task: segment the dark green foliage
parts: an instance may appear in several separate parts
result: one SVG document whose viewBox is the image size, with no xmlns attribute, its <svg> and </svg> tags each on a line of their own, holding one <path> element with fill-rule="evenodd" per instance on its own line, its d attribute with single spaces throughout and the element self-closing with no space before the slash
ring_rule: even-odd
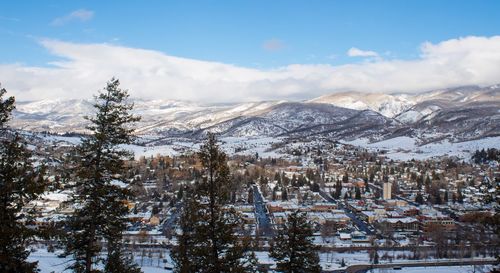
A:
<svg viewBox="0 0 500 273">
<path fill-rule="evenodd" d="M 321 268 L 319 265 L 319 256 L 312 242 L 313 231 L 312 227 L 306 218 L 306 214 L 298 211 L 296 211 L 288 216 L 287 221 L 283 228 L 278 233 L 271 244 L 270 255 L 277 263 L 277 268 L 279 272 L 292 273 L 301 273 L 306 272 L 310 273 L 321 272 Z"/>
<path fill-rule="evenodd" d="M 415 202 L 421 205 L 425 202 L 424 201 L 422 194 L 420 192 L 418 193 L 417 194 L 415 198 Z"/>
<path fill-rule="evenodd" d="M 288 196 L 287 189 L 285 188 L 283 188 L 282 193 L 282 201 L 288 201 Z"/>
<path fill-rule="evenodd" d="M 361 192 L 359 187 L 356 187 L 355 190 L 355 199 L 360 200 L 361 198 Z"/>
<path fill-rule="evenodd" d="M 315 192 L 319 192 L 320 190 L 320 185 L 317 183 L 313 182 L 310 187 L 311 191 Z"/>
<path fill-rule="evenodd" d="M 487 150 L 481 149 L 483 150 L 476 150 L 473 156 L 472 155 L 472 160 L 477 164 L 487 163 L 489 161 L 499 161 L 500 159 L 500 150 L 498 150 L 494 148 L 488 148 Z"/>
<path fill-rule="evenodd" d="M 15 99 L 13 96 L 9 97 L 4 100 L 3 96 L 6 92 L 6 90 L 0 86 L 0 128 L 4 128 L 6 122 L 9 121 L 11 114 L 15 107 Z"/>
<path fill-rule="evenodd" d="M 375 264 L 379 264 L 379 255 L 377 250 L 375 250 L 375 252 L 373 262 Z"/>
<path fill-rule="evenodd" d="M 336 181 L 335 190 L 335 194 L 334 198 L 336 199 L 340 199 L 341 198 L 342 186 L 342 182 L 339 180 Z"/>
<path fill-rule="evenodd" d="M 247 245 L 240 241 L 234 232 L 242 230 L 242 221 L 234 209 L 225 207 L 229 200 L 229 170 L 226 155 L 219 147 L 214 134 L 210 134 L 198 154 L 204 169 L 204 174 L 201 180 L 188 193 L 186 190 L 181 216 L 179 222 L 182 233 L 178 235 L 179 244 L 172 250 L 172 256 L 175 266 L 175 272 L 211 272 L 215 273 L 224 272 L 247 272 L 245 257 Z"/>
<path fill-rule="evenodd" d="M 72 158 L 73 164 L 73 170 L 75 174 L 73 183 L 68 183 L 69 187 L 74 189 L 72 200 L 76 206 L 75 212 L 67 220 L 68 235 L 65 255 L 71 255 L 74 261 L 68 268 L 76 272 L 100 272 L 93 267 L 100 262 L 104 262 L 106 272 L 140 272 L 122 254 L 122 233 L 126 225 L 128 209 L 125 202 L 132 197 L 132 193 L 126 186 L 129 182 L 122 177 L 126 170 L 123 159 L 132 157 L 130 153 L 120 148 L 119 145 L 131 143 L 133 139 L 130 124 L 140 119 L 128 113 L 134 105 L 126 103 L 128 96 L 127 91 L 120 89 L 118 80 L 112 79 L 97 97 L 94 106 L 97 112 L 94 117 L 87 118 L 92 124 L 86 128 L 92 133 L 87 137 L 82 139 L 75 152 L 76 156 Z M 107 243 L 107 260 L 99 257 L 102 247 L 99 242 L 103 240 Z"/>
<path fill-rule="evenodd" d="M 43 166 L 35 168 L 31 159 L 31 152 L 27 149 L 27 145 L 24 140 L 19 134 L 13 133 L 6 129 L 5 123 L 10 119 L 11 112 L 14 108 L 14 98 L 10 97 L 4 100 L 2 97 L 6 93 L 5 89 L 0 88 L 0 272 L 36 272 L 37 262 L 27 262 L 26 260 L 30 253 L 26 248 L 35 235 L 40 235 L 39 230 L 30 227 L 33 221 L 34 211 L 24 207 L 31 201 L 35 200 L 45 190 L 46 184 L 43 178 Z"/>
<path fill-rule="evenodd" d="M 439 191 L 436 191 L 434 201 L 434 203 L 439 205 L 442 204 L 442 200 L 441 195 Z"/>
<path fill-rule="evenodd" d="M 457 190 L 457 198 L 456 196 L 457 202 L 462 204 L 464 200 L 464 198 L 461 187 L 458 187 Z"/>
<path fill-rule="evenodd" d="M 249 187 L 248 191 L 248 195 L 247 202 L 249 204 L 253 204 L 254 202 L 254 194 L 253 187 Z"/>
<path fill-rule="evenodd" d="M 199 272 L 199 261 L 196 260 L 199 249 L 194 247 L 196 243 L 195 224 L 198 219 L 198 215 L 196 213 L 198 210 L 198 203 L 194 201 L 190 192 L 186 192 L 183 200 L 183 204 L 181 214 L 179 218 L 179 223 L 178 223 L 182 233 L 177 236 L 178 244 L 172 251 L 171 256 L 174 263 L 176 265 L 175 272 L 182 273 Z"/>
</svg>

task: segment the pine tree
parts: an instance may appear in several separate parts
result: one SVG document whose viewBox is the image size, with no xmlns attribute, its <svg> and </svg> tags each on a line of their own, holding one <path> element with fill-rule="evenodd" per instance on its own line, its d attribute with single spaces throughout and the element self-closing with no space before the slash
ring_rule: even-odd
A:
<svg viewBox="0 0 500 273">
<path fill-rule="evenodd" d="M 438 190 L 435 194 L 435 198 L 434 203 L 439 205 L 443 203 L 442 202 L 441 196 L 439 191 Z"/>
<path fill-rule="evenodd" d="M 248 191 L 248 195 L 247 202 L 249 204 L 253 204 L 254 202 L 254 192 L 253 187 L 249 187 Z"/>
<path fill-rule="evenodd" d="M 35 168 L 31 159 L 31 154 L 27 147 L 25 141 L 19 134 L 10 132 L 5 125 L 9 120 L 13 109 L 15 101 L 14 97 L 10 97 L 4 100 L 2 97 L 7 91 L 0 86 L 0 272 L 36 272 L 37 263 L 27 261 L 30 252 L 25 248 L 39 231 L 28 227 L 31 223 L 35 212 L 32 210 L 27 210 L 23 211 L 23 207 L 31 201 L 35 200 L 45 189 L 46 184 L 43 178 L 43 166 Z"/>
<path fill-rule="evenodd" d="M 312 273 L 321 271 L 318 254 L 312 242 L 313 231 L 312 227 L 306 218 L 306 214 L 296 211 L 288 216 L 287 221 L 283 228 L 279 232 L 272 242 L 270 251 L 270 255 L 277 263 L 277 268 L 279 272 L 292 273 L 297 273 L 308 272 Z"/>
<path fill-rule="evenodd" d="M 126 226 L 128 208 L 125 203 L 132 197 L 131 191 L 127 188 L 128 182 L 124 177 L 126 171 L 124 167 L 124 159 L 132 157 L 129 151 L 121 149 L 119 145 L 132 143 L 133 138 L 130 125 L 140 119 L 130 114 L 134 104 L 127 103 L 128 92 L 119 88 L 119 81 L 113 78 L 107 85 L 105 89 L 98 94 L 94 106 L 96 113 L 94 117 L 87 117 L 91 124 L 86 128 L 92 133 L 83 139 L 77 147 L 75 152 L 76 156 L 72 158 L 74 163 L 75 181 L 68 184 L 74 191 L 72 200 L 76 208 L 73 214 L 67 220 L 67 225 L 69 232 L 66 242 L 66 250 L 65 255 L 72 255 L 73 263 L 67 268 L 77 272 L 98 272 L 93 265 L 104 262 L 105 272 L 141 272 L 122 252 L 122 233 Z M 100 243 L 103 239 L 107 244 L 107 258 L 103 259 L 99 256 L 102 248 Z"/>
<path fill-rule="evenodd" d="M 173 248 L 171 256 L 175 266 L 174 272 L 179 273 L 183 273 L 200 272 L 200 261 L 196 260 L 200 257 L 198 256 L 199 248 L 195 247 L 196 243 L 195 238 L 195 224 L 199 221 L 197 213 L 199 211 L 198 204 L 192 197 L 192 193 L 190 191 L 186 191 L 185 196 L 182 201 L 183 203 L 178 224 L 181 231 L 177 236 L 178 245 Z"/>
<path fill-rule="evenodd" d="M 360 200 L 361 198 L 361 192 L 359 187 L 356 187 L 355 190 L 355 199 Z"/>
<path fill-rule="evenodd" d="M 204 169 L 204 175 L 194 188 L 191 195 L 183 202 L 183 212 L 180 219 L 182 233 L 178 237 L 179 245 L 173 249 L 172 256 L 176 267 L 175 272 L 208 272 L 212 273 L 229 272 L 246 272 L 244 257 L 247 246 L 238 240 L 235 232 L 242 229 L 242 221 L 234 209 L 225 207 L 229 200 L 229 171 L 226 154 L 219 148 L 215 135 L 209 134 L 207 140 L 202 146 L 198 155 Z"/>
<path fill-rule="evenodd" d="M 247 257 L 245 260 L 246 261 L 244 265 L 245 271 L 243 272 L 250 273 L 255 273 L 260 272 L 258 266 L 258 260 L 256 256 L 254 251 L 249 251 Z"/>
<path fill-rule="evenodd" d="M 375 249 L 375 252 L 373 262 L 375 264 L 379 264 L 379 255 L 377 249 Z"/>
<path fill-rule="evenodd" d="M 457 202 L 461 204 L 463 203 L 464 199 L 461 188 L 462 187 L 458 187 L 457 190 Z"/>
<path fill-rule="evenodd" d="M 415 198 L 415 202 L 421 205 L 425 202 L 424 201 L 422 194 L 419 192 L 418 192 Z"/>
<path fill-rule="evenodd" d="M 288 201 L 288 197 L 287 190 L 288 189 L 284 188 L 282 190 L 282 201 Z"/>
<path fill-rule="evenodd" d="M 340 199 L 341 197 L 342 188 L 342 184 L 340 180 L 338 180 L 336 181 L 335 190 L 335 199 Z"/>
</svg>

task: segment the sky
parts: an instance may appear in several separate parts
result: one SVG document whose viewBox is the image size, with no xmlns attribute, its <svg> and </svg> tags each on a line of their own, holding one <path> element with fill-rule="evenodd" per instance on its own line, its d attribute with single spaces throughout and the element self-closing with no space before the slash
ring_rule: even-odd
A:
<svg viewBox="0 0 500 273">
<path fill-rule="evenodd" d="M 31 1 L 0 1 L 0 83 L 19 100 L 90 98 L 113 76 L 119 78 L 123 87 L 129 89 L 132 97 L 219 102 L 270 100 L 302 100 L 337 92 L 353 91 L 368 92 L 417 92 L 466 85 L 487 85 L 500 83 L 500 1 L 421 0 L 323 1 L 314 0 L 236 1 L 162 1 L 158 0 L 86 1 Z"/>
</svg>

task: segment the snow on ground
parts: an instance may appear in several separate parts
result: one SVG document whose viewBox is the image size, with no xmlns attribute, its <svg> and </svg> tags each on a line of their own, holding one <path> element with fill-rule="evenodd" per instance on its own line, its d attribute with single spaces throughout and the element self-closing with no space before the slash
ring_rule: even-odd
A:
<svg viewBox="0 0 500 273">
<path fill-rule="evenodd" d="M 343 259 L 347 266 L 358 264 L 369 264 L 369 256 L 367 251 L 353 251 L 355 252 L 330 253 L 320 252 L 320 263 L 323 269 L 328 270 L 337 269 L 341 268 L 341 262 Z M 62 252 L 59 250 L 54 253 L 47 252 L 47 249 L 42 247 L 31 253 L 28 259 L 30 261 L 38 261 L 38 267 L 41 273 L 58 273 L 65 272 L 64 270 L 68 265 L 69 258 L 61 258 L 56 256 Z M 402 270 L 384 269 L 375 269 L 371 272 L 377 273 L 394 272 L 417 273 L 433 272 L 440 273 L 458 273 L 473 272 L 474 266 L 440 266 L 436 267 L 406 267 Z M 168 273 L 173 271 L 164 268 L 165 266 L 172 267 L 172 262 L 164 263 L 163 258 L 159 258 L 158 254 L 154 254 L 153 258 L 143 257 L 138 253 L 134 255 L 136 264 L 141 268 L 144 273 L 154 273 L 161 272 Z M 269 252 L 257 251 L 255 254 L 260 263 L 275 266 L 275 261 L 269 257 Z M 493 267 L 489 265 L 484 266 L 475 266 L 476 272 L 486 272 Z M 416 262 L 406 259 L 396 259 L 392 262 Z M 169 252 L 166 250 L 163 257 L 170 261 Z M 403 254 L 399 251 L 389 251 L 389 253 L 396 254 Z M 382 260 L 381 263 L 386 263 L 386 260 Z M 379 253 L 383 255 L 383 251 Z"/>
<path fill-rule="evenodd" d="M 50 200 L 59 201 L 63 202 L 68 200 L 69 196 L 69 194 L 68 192 L 62 193 L 64 192 L 45 192 L 44 194 L 40 196 L 42 198 L 40 199 Z"/>
<path fill-rule="evenodd" d="M 190 151 L 198 149 L 199 145 L 194 143 L 188 142 L 173 142 L 172 144 L 153 146 L 142 146 L 134 144 L 126 145 L 122 145 L 123 148 L 130 151 L 134 153 L 135 158 L 138 159 L 142 156 L 146 157 L 155 156 L 158 154 L 169 156 L 178 155 L 185 151 Z M 65 142 L 70 145 L 76 145 L 80 143 L 81 139 L 78 137 L 74 137 L 58 136 L 51 135 L 47 136 L 43 136 L 45 141 L 54 142 Z"/>
<path fill-rule="evenodd" d="M 67 266 L 66 259 L 58 258 L 54 253 L 50 253 L 45 249 L 38 249 L 34 252 L 32 252 L 28 258 L 29 261 L 38 261 L 38 267 L 41 273 L 58 272 L 63 272 L 66 266 Z"/>
<path fill-rule="evenodd" d="M 226 137 L 221 139 L 222 143 L 222 147 L 228 154 L 249 155 L 254 155 L 258 153 L 260 158 L 261 157 L 265 158 L 270 157 L 277 157 L 281 156 L 274 151 L 270 151 L 272 144 L 281 142 L 284 139 L 280 137 Z"/>
<path fill-rule="evenodd" d="M 431 143 L 419 146 L 418 139 L 404 136 L 371 143 L 369 139 L 363 138 L 345 142 L 343 143 L 362 147 L 373 150 L 383 150 L 387 151 L 386 156 L 395 160 L 412 160 L 410 159 L 423 160 L 443 156 L 455 156 L 464 159 L 469 159 L 472 153 L 476 150 L 480 150 L 484 148 L 495 148 L 500 149 L 500 137 L 494 137 L 486 138 L 470 141 L 453 143 L 446 140 Z M 221 146 L 228 154 L 249 155 L 254 155 L 258 153 L 260 157 L 283 157 L 284 155 L 272 149 L 272 144 L 279 143 L 285 138 L 277 137 L 226 137 L 221 139 Z M 136 160 L 142 156 L 148 157 L 157 155 L 157 154 L 173 156 L 188 152 L 194 152 L 199 149 L 200 143 L 190 142 L 174 141 L 170 144 L 154 146 L 123 145 L 124 148 L 134 153 Z M 56 142 L 66 142 L 72 145 L 78 144 L 81 139 L 77 137 L 45 136 L 45 140 Z M 298 147 L 304 143 L 289 143 L 290 148 Z"/>
<path fill-rule="evenodd" d="M 48 135 L 43 137 L 44 140 L 54 142 L 66 142 L 69 144 L 75 145 L 80 143 L 81 139 L 80 137 L 74 137 L 62 136 L 52 135 Z"/>
<path fill-rule="evenodd" d="M 46 249 L 42 248 L 35 251 L 36 252 L 32 252 L 28 258 L 29 261 L 38 261 L 38 268 L 40 271 L 40 273 L 53 273 L 72 272 L 68 270 L 66 272 L 65 269 L 69 264 L 69 258 L 61 258 L 57 257 L 57 254 L 60 254 L 60 251 L 56 253 L 49 253 Z M 145 257 L 142 262 L 144 264 L 139 268 L 145 273 L 160 273 L 158 272 L 167 273 L 172 272 L 172 271 L 164 269 L 164 264 L 161 260 L 159 263 L 158 258 L 149 259 Z M 135 261 L 139 266 L 141 263 L 141 258 L 136 255 L 135 257 Z"/>
<path fill-rule="evenodd" d="M 401 270 L 387 269 L 374 269 L 367 272 L 380 273 L 393 273 L 397 272 L 414 273 L 425 273 L 429 272 L 436 273 L 459 273 L 482 272 L 489 272 L 489 270 L 492 267 L 487 265 L 485 266 L 450 266 L 428 267 L 405 267 Z"/>
<path fill-rule="evenodd" d="M 500 148 L 500 137 L 493 137 L 470 141 L 462 142 L 452 143 L 447 140 L 439 142 L 435 142 L 420 146 L 417 145 L 417 140 L 409 137 L 398 137 L 377 142 L 370 143 L 368 139 L 358 139 L 344 143 L 375 150 L 388 150 L 386 156 L 395 160 L 409 160 L 414 159 L 421 160 L 443 156 L 456 156 L 463 159 L 469 159 L 471 155 L 474 151 L 489 148 Z"/>
<path fill-rule="evenodd" d="M 148 157 L 155 156 L 158 154 L 166 156 L 172 156 L 180 154 L 174 149 L 175 148 L 171 145 L 149 146 L 141 146 L 132 144 L 130 145 L 123 145 L 125 149 L 130 151 L 133 152 L 135 159 L 139 159 L 141 156 Z"/>
<path fill-rule="evenodd" d="M 267 158 L 268 157 L 279 157 L 280 155 L 273 151 L 270 151 L 272 144 L 282 141 L 282 138 L 264 137 L 226 137 L 220 139 L 222 149 L 229 154 L 246 155 L 254 155 L 258 152 L 259 157 Z M 200 143 L 175 141 L 170 144 L 153 146 L 124 145 L 125 149 L 132 151 L 137 159 L 143 156 L 147 157 L 154 156 L 158 154 L 172 156 L 188 152 L 194 152 L 198 151 L 200 147 Z"/>
</svg>

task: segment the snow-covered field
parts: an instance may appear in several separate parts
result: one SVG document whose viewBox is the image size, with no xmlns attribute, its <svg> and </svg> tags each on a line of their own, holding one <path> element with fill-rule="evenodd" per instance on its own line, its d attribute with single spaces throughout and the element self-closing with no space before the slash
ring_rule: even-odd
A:
<svg viewBox="0 0 500 273">
<path fill-rule="evenodd" d="M 38 261 L 38 268 L 40 271 L 40 273 L 52 273 L 72 272 L 68 270 L 66 272 L 65 269 L 69 264 L 69 259 L 61 258 L 57 257 L 57 254 L 48 252 L 45 248 L 41 248 L 31 253 L 28 259 L 30 261 Z M 167 273 L 172 271 L 164 269 L 164 265 L 162 261 L 157 258 L 150 261 L 149 262 L 149 258 L 145 257 L 142 262 L 141 270 L 145 273 L 160 273 L 158 272 Z M 135 261 L 139 266 L 141 263 L 141 258 L 137 256 L 135 257 Z"/>
<path fill-rule="evenodd" d="M 489 148 L 495 148 L 500 149 L 500 137 L 493 137 L 480 139 L 472 141 L 451 143 L 447 140 L 427 144 L 419 146 L 418 139 L 404 136 L 371 143 L 370 140 L 365 138 L 341 142 L 343 143 L 361 147 L 376 151 L 386 151 L 386 156 L 395 160 L 409 160 L 413 159 L 420 160 L 444 156 L 455 156 L 459 158 L 467 160 L 475 150 L 479 150 Z M 281 142 L 285 138 L 277 137 L 226 137 L 221 139 L 221 146 L 229 155 L 253 155 L 257 154 L 261 157 L 283 157 L 286 156 L 278 151 L 272 149 L 272 145 Z M 158 155 L 177 155 L 188 152 L 194 152 L 199 150 L 200 142 L 178 141 L 173 141 L 169 144 L 152 146 L 124 145 L 125 148 L 133 152 L 137 160 L 142 156 L 148 157 Z M 73 145 L 79 143 L 79 138 L 75 137 L 48 136 L 44 138 L 48 141 L 60 143 L 65 142 L 69 145 Z M 288 145 L 294 145 L 299 146 L 303 143 L 289 143 Z"/>
<path fill-rule="evenodd" d="M 490 265 L 482 266 L 448 266 L 426 267 L 406 267 L 401 270 L 395 270 L 391 268 L 385 269 L 374 269 L 370 272 L 377 273 L 390 273 L 394 272 L 417 273 L 424 273 L 428 272 L 439 273 L 455 273 L 478 272 L 488 272 L 493 267 Z M 320 262 L 323 269 L 327 270 L 340 269 L 341 260 L 343 259 L 347 266 L 357 264 L 369 264 L 368 253 L 364 251 L 349 253 L 321 253 L 320 258 Z M 32 253 L 29 257 L 29 261 L 38 261 L 38 267 L 41 273 L 62 273 L 68 265 L 68 259 L 60 258 L 54 253 L 49 253 L 46 249 L 42 248 Z M 172 271 L 164 268 L 165 265 L 162 260 L 157 257 L 151 259 L 146 257 L 142 258 L 136 255 L 135 261 L 144 273 L 156 273 L 160 272 L 167 273 Z M 275 265 L 275 262 L 269 256 L 268 252 L 256 252 L 256 256 L 261 264 Z M 398 261 L 403 263 L 403 260 Z M 395 260 L 394 262 L 399 262 Z"/>
<path fill-rule="evenodd" d="M 456 273 L 487 272 L 491 269 L 491 266 L 451 266 L 427 267 L 405 267 L 400 270 L 388 269 L 375 269 L 367 272 L 380 273 L 393 273 L 397 272 L 412 273 L 425 273 L 429 272 L 436 273 Z"/>
<path fill-rule="evenodd" d="M 409 137 L 398 137 L 378 142 L 370 143 L 368 139 L 359 139 L 344 143 L 363 147 L 374 150 L 387 150 L 386 156 L 395 160 L 409 160 L 413 159 L 420 160 L 443 156 L 455 156 L 464 159 L 468 159 L 474 151 L 489 148 L 495 148 L 500 149 L 500 137 L 491 137 L 472 141 L 452 143 L 448 141 L 436 142 L 420 146 L 417 145 L 417 140 Z"/>
</svg>

